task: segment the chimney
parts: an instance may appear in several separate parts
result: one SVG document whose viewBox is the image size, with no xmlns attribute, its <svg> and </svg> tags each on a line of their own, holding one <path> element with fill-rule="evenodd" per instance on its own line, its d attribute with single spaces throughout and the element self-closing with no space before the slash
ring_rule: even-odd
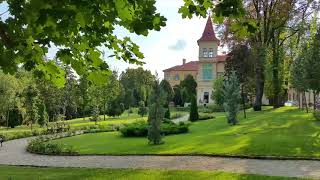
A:
<svg viewBox="0 0 320 180">
<path fill-rule="evenodd" d="M 185 65 L 186 61 L 185 57 L 184 59 L 183 57 L 183 65 Z"/>
</svg>

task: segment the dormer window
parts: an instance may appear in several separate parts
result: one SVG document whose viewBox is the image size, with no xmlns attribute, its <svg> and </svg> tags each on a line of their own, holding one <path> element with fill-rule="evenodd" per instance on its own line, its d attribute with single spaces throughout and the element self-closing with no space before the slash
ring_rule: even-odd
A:
<svg viewBox="0 0 320 180">
<path fill-rule="evenodd" d="M 208 57 L 208 53 L 206 48 L 203 48 L 203 57 Z"/>
<path fill-rule="evenodd" d="M 213 48 L 210 48 L 209 51 L 209 57 L 213 57 Z"/>
</svg>

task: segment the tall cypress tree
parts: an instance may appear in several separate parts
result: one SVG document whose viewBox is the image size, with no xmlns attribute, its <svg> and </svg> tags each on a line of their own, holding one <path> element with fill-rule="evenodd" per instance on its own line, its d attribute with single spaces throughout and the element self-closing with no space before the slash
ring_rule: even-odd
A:
<svg viewBox="0 0 320 180">
<path fill-rule="evenodd" d="M 237 124 L 237 114 L 240 108 L 240 105 L 239 105 L 241 97 L 240 84 L 235 72 L 234 70 L 225 81 L 224 86 L 224 108 L 227 113 L 227 115 L 228 123 L 233 125 Z"/>
<path fill-rule="evenodd" d="M 191 99 L 190 113 L 189 120 L 192 121 L 197 121 L 199 118 L 197 103 L 196 98 L 195 96 L 192 96 Z"/>
<path fill-rule="evenodd" d="M 163 143 L 161 139 L 161 122 L 164 117 L 165 109 L 164 110 L 165 98 L 165 94 L 161 88 L 158 81 L 155 81 L 152 87 L 152 91 L 150 96 L 149 99 L 149 112 L 148 121 L 149 125 L 148 130 L 148 136 L 149 144 L 155 144 L 155 145 Z"/>
</svg>

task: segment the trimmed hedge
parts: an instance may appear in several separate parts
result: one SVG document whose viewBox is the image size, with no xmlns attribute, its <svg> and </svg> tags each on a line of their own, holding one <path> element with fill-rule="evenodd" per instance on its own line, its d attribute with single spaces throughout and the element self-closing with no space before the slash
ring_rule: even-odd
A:
<svg viewBox="0 0 320 180">
<path fill-rule="evenodd" d="M 320 110 L 316 110 L 313 114 L 313 115 L 316 120 L 320 121 Z"/>
<path fill-rule="evenodd" d="M 197 120 L 207 120 L 215 118 L 214 116 L 207 113 L 200 113 L 199 115 L 199 119 Z"/>
<path fill-rule="evenodd" d="M 146 137 L 148 133 L 148 126 L 147 122 L 143 121 L 139 121 L 137 122 L 125 125 L 124 127 L 120 128 L 120 133 L 121 131 L 122 136 L 127 137 Z M 178 124 L 173 123 L 169 120 L 165 120 L 161 125 L 161 134 L 163 135 L 178 134 L 183 133 L 187 133 L 189 130 L 189 124 L 181 122 Z"/>
</svg>

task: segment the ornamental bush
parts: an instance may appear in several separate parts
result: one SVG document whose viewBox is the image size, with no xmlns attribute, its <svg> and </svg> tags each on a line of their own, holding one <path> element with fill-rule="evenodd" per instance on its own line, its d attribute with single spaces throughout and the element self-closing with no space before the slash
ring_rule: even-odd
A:
<svg viewBox="0 0 320 180">
<path fill-rule="evenodd" d="M 28 152 L 40 154 L 55 155 L 65 155 L 63 154 L 73 155 L 77 154 L 77 153 L 72 146 L 68 146 L 54 143 L 46 142 L 39 138 L 33 140 L 28 144 L 27 149 Z"/>
<path fill-rule="evenodd" d="M 314 111 L 313 115 L 316 120 L 320 121 L 320 110 L 315 110 L 317 111 Z"/>
<path fill-rule="evenodd" d="M 120 133 L 121 131 L 122 136 L 127 137 L 146 137 L 148 134 L 148 126 L 147 122 L 141 121 L 139 121 L 137 122 L 125 125 L 124 127 L 120 128 Z M 181 122 L 178 124 L 176 124 L 172 122 L 169 120 L 165 121 L 164 120 L 162 124 L 161 125 L 161 134 L 164 135 L 176 134 L 187 133 L 189 130 L 189 124 Z"/>
<path fill-rule="evenodd" d="M 197 121 L 199 118 L 198 109 L 197 105 L 196 98 L 195 96 L 192 96 L 191 100 L 190 113 L 189 120 L 192 121 Z"/>
</svg>

